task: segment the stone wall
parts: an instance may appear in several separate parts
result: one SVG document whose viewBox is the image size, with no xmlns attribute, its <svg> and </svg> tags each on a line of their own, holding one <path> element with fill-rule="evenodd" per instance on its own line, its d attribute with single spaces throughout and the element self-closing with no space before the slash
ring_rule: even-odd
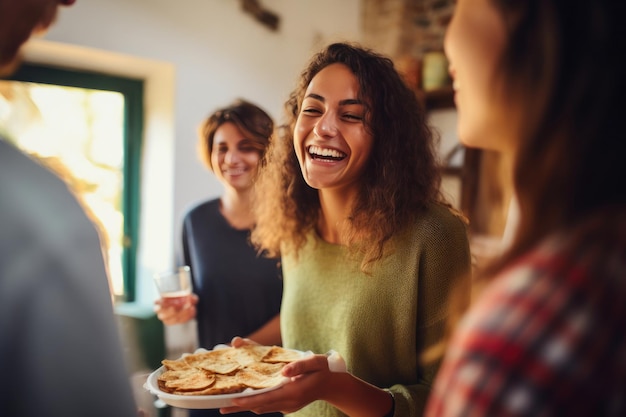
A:
<svg viewBox="0 0 626 417">
<path fill-rule="evenodd" d="M 445 31 L 453 12 L 454 0 L 363 0 L 363 24 L 364 42 L 373 48 L 394 58 L 404 58 L 409 57 L 420 59 L 426 51 L 442 51 Z"/>
</svg>

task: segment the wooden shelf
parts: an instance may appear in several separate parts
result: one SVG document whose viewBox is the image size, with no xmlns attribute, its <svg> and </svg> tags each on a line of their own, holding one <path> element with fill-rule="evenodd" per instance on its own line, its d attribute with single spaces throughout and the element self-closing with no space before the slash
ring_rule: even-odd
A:
<svg viewBox="0 0 626 417">
<path fill-rule="evenodd" d="M 454 89 L 450 86 L 428 91 L 420 90 L 416 93 L 428 112 L 429 111 L 440 109 L 451 108 L 456 107 L 454 100 Z"/>
<path fill-rule="evenodd" d="M 426 106 L 429 110 L 447 108 L 452 108 L 456 107 L 454 100 L 454 91 L 451 86 L 425 92 Z"/>
</svg>

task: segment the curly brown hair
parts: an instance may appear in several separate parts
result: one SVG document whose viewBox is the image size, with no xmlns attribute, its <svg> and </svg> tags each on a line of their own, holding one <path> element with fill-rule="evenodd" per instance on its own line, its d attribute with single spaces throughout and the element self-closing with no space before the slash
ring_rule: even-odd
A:
<svg viewBox="0 0 626 417">
<path fill-rule="evenodd" d="M 287 123 L 278 129 L 277 136 L 271 143 L 266 156 L 266 164 L 260 176 L 257 191 L 262 198 L 256 203 L 257 225 L 252 235 L 253 242 L 272 256 L 292 250 L 296 255 L 305 242 L 309 233 L 316 228 L 320 212 L 319 192 L 307 185 L 302 175 L 293 144 L 293 131 L 307 87 L 316 74 L 329 65 L 339 63 L 348 67 L 358 80 L 360 101 L 366 104 L 365 123 L 374 140 L 372 152 L 364 172 L 359 192 L 343 235 L 351 248 L 364 255 L 362 268 L 383 257 L 391 238 L 432 202 L 444 202 L 439 190 L 440 178 L 433 134 L 427 124 L 424 110 L 413 91 L 407 86 L 389 58 L 355 44 L 333 43 L 315 55 L 301 75 L 298 83 L 285 104 Z"/>
<path fill-rule="evenodd" d="M 258 106 L 250 102 L 243 99 L 237 99 L 229 105 L 219 109 L 214 112 L 203 121 L 199 128 L 199 155 L 206 166 L 211 170 L 213 170 L 211 159 L 215 133 L 220 126 L 229 122 L 234 124 L 253 141 L 261 157 L 263 157 L 268 146 L 274 129 L 274 123 L 271 117 L 262 109 Z"/>
</svg>

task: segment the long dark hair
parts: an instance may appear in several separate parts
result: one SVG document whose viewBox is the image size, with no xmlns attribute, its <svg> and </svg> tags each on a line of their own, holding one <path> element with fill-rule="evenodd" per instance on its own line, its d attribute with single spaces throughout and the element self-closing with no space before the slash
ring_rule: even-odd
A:
<svg viewBox="0 0 626 417">
<path fill-rule="evenodd" d="M 403 227 L 431 203 L 442 200 L 439 190 L 440 176 L 436 159 L 433 135 L 426 122 L 425 113 L 413 91 L 406 86 L 390 59 L 368 49 L 350 43 L 336 43 L 328 46 L 313 57 L 301 75 L 298 83 L 285 105 L 287 121 L 268 150 L 266 166 L 259 180 L 260 196 L 272 194 L 272 198 L 264 198 L 257 204 L 257 226 L 252 235 L 253 241 L 276 257 L 281 249 L 297 251 L 306 242 L 307 233 L 316 227 L 320 208 L 318 191 L 307 185 L 302 176 L 293 145 L 293 131 L 307 87 L 316 74 L 329 65 L 339 63 L 349 68 L 358 80 L 360 100 L 366 104 L 366 127 L 374 138 L 373 150 L 361 182 L 361 188 L 351 214 L 345 238 L 356 247 L 361 242 L 373 242 L 361 248 L 364 255 L 363 266 L 379 259 L 384 255 L 385 244 Z"/>
<path fill-rule="evenodd" d="M 626 89 L 626 38 L 623 21 L 626 9 L 622 1 L 607 0 L 581 1 L 559 0 L 492 0 L 508 24 L 508 44 L 501 61 L 501 73 L 508 92 L 520 109 L 524 126 L 519 135 L 519 147 L 514 163 L 513 179 L 521 214 L 517 237 L 508 253 L 488 271 L 492 275 L 550 234 L 558 231 L 571 229 L 597 211 L 613 211 L 619 206 L 623 212 L 626 201 L 626 162 L 626 143 L 624 122 Z"/>
</svg>

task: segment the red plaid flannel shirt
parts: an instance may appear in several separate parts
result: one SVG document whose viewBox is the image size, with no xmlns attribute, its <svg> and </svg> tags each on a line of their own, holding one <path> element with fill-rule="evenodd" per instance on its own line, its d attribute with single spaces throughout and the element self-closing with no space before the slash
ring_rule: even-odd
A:
<svg viewBox="0 0 626 417">
<path fill-rule="evenodd" d="M 578 237 L 578 243 L 568 244 L 566 239 L 551 239 L 528 254 L 490 283 L 461 323 L 450 344 L 427 406 L 426 416 L 626 416 L 626 228 L 623 220 L 617 226 L 614 222 L 609 236 L 598 232 Z"/>
</svg>

